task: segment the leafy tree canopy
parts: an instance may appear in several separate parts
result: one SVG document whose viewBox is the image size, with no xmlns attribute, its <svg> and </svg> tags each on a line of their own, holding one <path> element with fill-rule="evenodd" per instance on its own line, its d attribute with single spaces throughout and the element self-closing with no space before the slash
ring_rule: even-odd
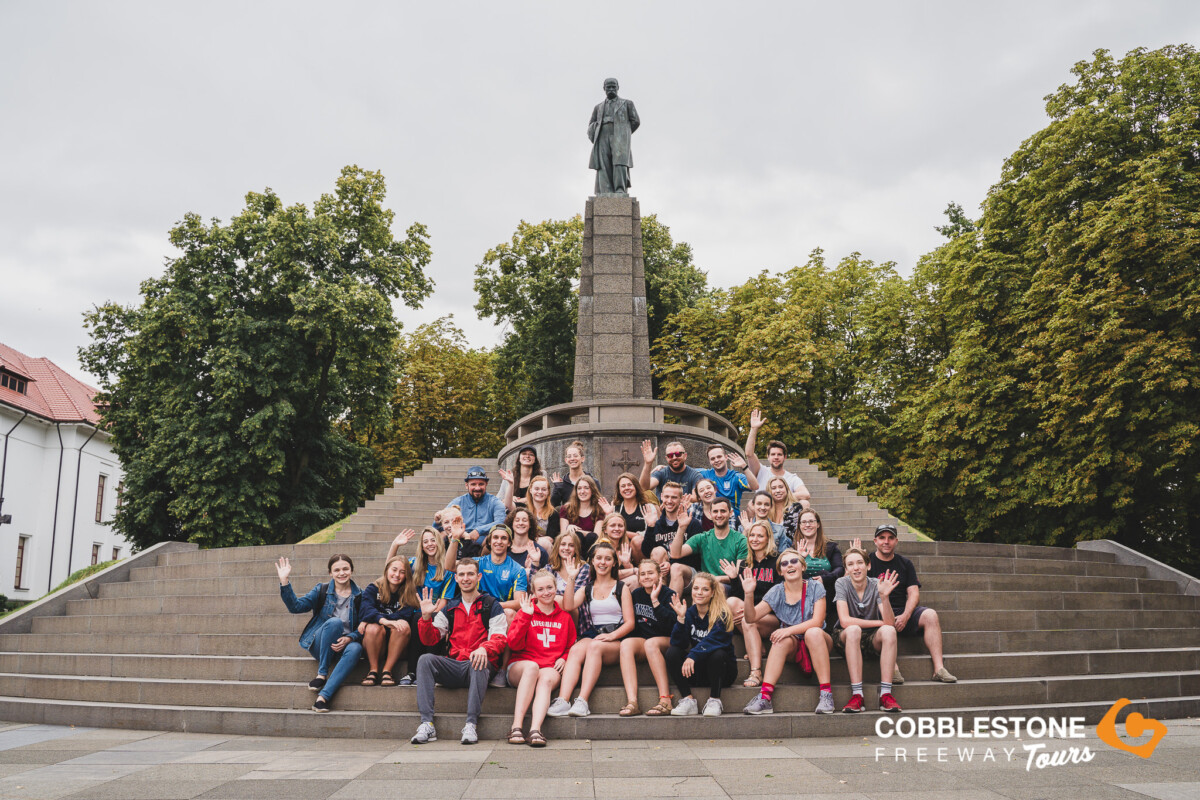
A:
<svg viewBox="0 0 1200 800">
<path fill-rule="evenodd" d="M 480 297 L 475 307 L 481 318 L 493 318 L 506 327 L 505 338 L 498 351 L 498 375 L 517 393 L 517 416 L 571 399 L 578 306 L 577 288 L 582 256 L 583 223 L 580 215 L 568 220 L 549 220 L 535 225 L 521 221 L 511 240 L 488 251 L 476 269 L 475 289 Z M 642 218 L 643 258 L 647 289 L 648 327 L 653 341 L 666 329 L 668 318 L 676 312 L 694 305 L 707 293 L 707 275 L 694 265 L 691 246 L 673 241 L 669 229 L 653 215 Z"/>
<path fill-rule="evenodd" d="M 143 282 L 139 306 L 100 305 L 85 316 L 93 342 L 81 350 L 83 365 L 99 378 L 107 408 L 103 416 L 126 472 L 123 502 L 114 519 L 115 527 L 141 548 L 164 539 L 188 540 L 207 547 L 295 541 L 350 512 L 381 477 L 372 452 L 347 432 L 355 424 L 386 423 L 395 386 L 395 354 L 401 329 L 390 304 L 397 297 L 414 308 L 433 290 L 425 271 L 431 255 L 424 226 L 415 222 L 402 240 L 392 236 L 393 213 L 383 207 L 385 186 L 382 174 L 346 167 L 333 194 L 323 195 L 312 207 L 286 205 L 271 191 L 247 194 L 245 210 L 226 225 L 188 214 L 169 236 L 180 255 L 167 261 L 165 274 Z"/>
<path fill-rule="evenodd" d="M 505 443 L 504 431 L 516 418 L 514 393 L 497 377 L 496 368 L 499 358 L 495 352 L 468 348 L 462 331 L 454 325 L 450 316 L 425 325 L 402 337 L 397 353 L 397 365 L 400 376 L 392 403 L 392 420 L 390 426 L 371 442 L 379 455 L 385 476 L 411 474 L 422 465 L 438 457 L 467 457 L 494 458 Z"/>
</svg>

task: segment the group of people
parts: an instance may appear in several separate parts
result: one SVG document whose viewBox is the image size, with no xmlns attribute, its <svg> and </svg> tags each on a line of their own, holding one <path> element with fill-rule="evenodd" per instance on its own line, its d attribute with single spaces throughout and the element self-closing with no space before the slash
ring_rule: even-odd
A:
<svg viewBox="0 0 1200 800">
<path fill-rule="evenodd" d="M 787 448 L 770 441 L 766 465 L 754 455 L 755 436 L 765 420 L 755 411 L 744 459 L 715 446 L 709 450 L 710 469 L 691 469 L 682 443 L 669 442 L 661 466 L 651 442 L 644 442 L 641 474 L 621 473 L 609 500 L 585 469 L 584 446 L 576 441 L 566 449 L 566 474 L 545 475 L 534 448 L 522 449 L 497 494 L 487 493 L 488 475 L 476 466 L 466 473 L 465 488 L 422 532 L 415 557 L 397 554 L 418 534 L 408 529 L 394 539 L 380 578 L 359 591 L 349 555 L 329 559 L 330 580 L 298 598 L 290 586 L 287 558 L 276 564 L 284 603 L 292 613 L 312 613 L 299 642 L 318 661 L 313 711 L 325 711 L 359 659 L 367 659 L 366 686 L 416 685 L 421 722 L 412 742 L 434 742 L 434 686 L 469 689 L 462 743 L 476 742 L 478 719 L 488 687 L 513 686 L 516 693 L 509 743 L 545 746 L 545 717 L 584 716 L 604 665 L 619 664 L 626 700 L 620 716 L 639 715 L 637 661 L 646 661 L 659 699 L 645 715 L 721 715 L 721 695 L 740 675 L 733 637 L 742 636 L 750 671 L 742 685 L 759 689 L 743 710 L 749 714 L 772 714 L 775 689 L 789 660 L 820 684 L 817 714 L 834 712 L 830 658 L 835 649 L 844 654 L 852 688 L 844 713 L 863 711 L 863 658 L 870 654 L 880 661 L 879 708 L 901 711 L 891 689 L 904 681 L 896 666 L 899 637 L 923 637 L 933 661 L 934 680 L 954 682 L 943 661 L 937 612 L 919 604 L 919 582 L 911 561 L 896 552 L 897 530 L 888 523 L 875 529 L 873 553 L 855 540 L 844 554 L 825 534 L 804 482 L 783 468 Z M 708 688 L 702 711 L 692 686 Z"/>
</svg>

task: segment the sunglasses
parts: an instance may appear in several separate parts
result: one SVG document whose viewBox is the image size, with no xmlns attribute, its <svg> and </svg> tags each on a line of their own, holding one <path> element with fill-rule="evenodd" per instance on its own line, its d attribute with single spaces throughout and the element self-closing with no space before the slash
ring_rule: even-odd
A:
<svg viewBox="0 0 1200 800">
<path fill-rule="evenodd" d="M 793 558 L 792 558 L 778 562 L 780 567 L 786 567 L 791 566 L 798 565 L 802 562 L 799 559 Z"/>
<path fill-rule="evenodd" d="M 672 458 L 682 457 L 686 454 L 682 452 L 674 452 L 672 453 L 667 453 L 665 457 Z"/>
</svg>

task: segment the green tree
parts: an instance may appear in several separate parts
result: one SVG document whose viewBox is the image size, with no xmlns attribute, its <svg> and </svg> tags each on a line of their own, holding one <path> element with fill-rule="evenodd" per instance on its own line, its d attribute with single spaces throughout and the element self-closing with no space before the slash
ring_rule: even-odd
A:
<svg viewBox="0 0 1200 800">
<path fill-rule="evenodd" d="M 451 317 L 445 317 L 421 326 L 401 339 L 397 359 L 399 377 L 392 405 L 392 423 L 373 443 L 388 478 L 411 473 L 435 457 L 467 457 L 494 458 L 505 443 L 504 433 L 508 425 L 516 419 L 514 394 L 499 378 L 496 372 L 499 356 L 494 352 L 469 348 L 462 331 L 455 326 Z"/>
<path fill-rule="evenodd" d="M 385 186 L 382 174 L 346 167 L 333 194 L 322 195 L 310 211 L 303 205 L 285 206 L 273 191 L 247 194 L 245 209 L 226 226 L 189 213 L 169 236 L 180 255 L 169 260 L 164 275 L 143 282 L 140 306 L 101 305 L 85 316 L 93 342 L 81 350 L 82 363 L 99 378 L 107 407 L 103 416 L 126 472 L 123 502 L 114 519 L 115 527 L 141 548 L 165 539 L 188 540 L 207 547 L 295 541 L 350 512 L 381 477 L 372 451 L 349 434 L 356 425 L 379 424 L 388 417 L 396 373 L 395 352 L 400 331 L 390 303 L 396 298 L 417 307 L 433 288 L 424 271 L 431 257 L 424 226 L 414 223 L 403 240 L 392 236 L 393 213 L 383 207 Z"/>
<path fill-rule="evenodd" d="M 1134 50 L 1118 61 L 1102 50 L 1074 66 L 1075 81 L 1046 98 L 1051 124 L 1028 139 L 1006 162 L 1001 181 L 990 190 L 976 234 L 954 238 L 940 252 L 952 347 L 933 385 L 915 403 L 902 428 L 914 434 L 903 470 L 912 504 L 933 528 L 979 539 L 1067 544 L 1083 539 L 1110 537 L 1171 562 L 1191 566 L 1200 563 L 1193 533 L 1200 528 L 1200 330 L 1200 241 L 1195 234 L 1200 217 L 1200 57 L 1191 46 L 1169 46 L 1156 51 Z"/>
<path fill-rule="evenodd" d="M 550 220 L 534 225 L 521 220 L 510 242 L 503 243 L 488 251 L 475 271 L 476 309 L 481 318 L 492 318 L 506 327 L 505 337 L 498 351 L 498 374 L 503 383 L 512 387 L 518 398 L 517 416 L 572 399 L 575 340 L 578 311 L 578 282 L 582 256 L 583 223 L 580 215 L 568 220 Z M 707 276 L 694 265 L 691 246 L 684 242 L 674 243 L 669 228 L 652 215 L 642 218 L 643 260 L 646 280 L 648 328 L 653 341 L 665 332 L 670 315 L 695 305 L 707 294 Z"/>
</svg>

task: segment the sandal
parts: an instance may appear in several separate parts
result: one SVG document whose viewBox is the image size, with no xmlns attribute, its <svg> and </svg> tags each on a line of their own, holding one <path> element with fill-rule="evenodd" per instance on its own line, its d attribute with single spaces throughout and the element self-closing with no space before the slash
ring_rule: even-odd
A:
<svg viewBox="0 0 1200 800">
<path fill-rule="evenodd" d="M 659 701 L 656 705 L 645 712 L 646 716 L 658 716 L 667 715 L 671 713 L 673 695 L 659 696 Z"/>
<path fill-rule="evenodd" d="M 762 678 L 763 676 L 761 668 L 752 668 L 747 679 L 743 683 L 743 687 L 758 687 L 762 685 Z"/>
<path fill-rule="evenodd" d="M 517 745 L 525 744 L 527 740 L 521 727 L 514 726 L 510 731 L 507 742 L 510 744 Z"/>
<path fill-rule="evenodd" d="M 379 685 L 379 673 L 373 670 L 368 672 L 361 683 L 362 686 L 375 686 Z"/>
<path fill-rule="evenodd" d="M 624 717 L 628 717 L 642 714 L 635 700 L 624 705 L 619 712 L 619 716 Z"/>
<path fill-rule="evenodd" d="M 386 687 L 395 686 L 396 682 L 391 671 L 384 671 L 381 678 L 380 685 Z"/>
<path fill-rule="evenodd" d="M 545 747 L 547 744 L 547 740 L 540 730 L 535 729 L 530 731 L 528 741 L 529 745 L 533 747 Z"/>
</svg>

